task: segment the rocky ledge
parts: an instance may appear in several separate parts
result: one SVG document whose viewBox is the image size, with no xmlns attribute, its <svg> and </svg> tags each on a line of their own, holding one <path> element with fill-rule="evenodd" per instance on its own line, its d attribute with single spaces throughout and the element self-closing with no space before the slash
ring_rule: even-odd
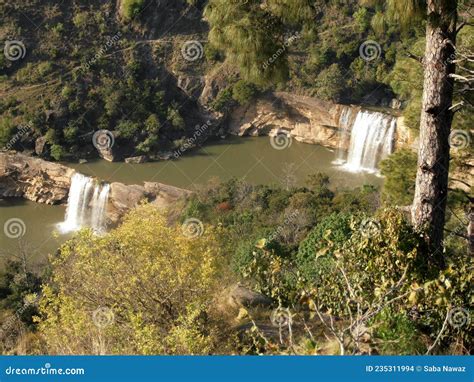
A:
<svg viewBox="0 0 474 382">
<path fill-rule="evenodd" d="M 50 204 L 60 204 L 66 202 L 70 186 L 71 176 L 75 173 L 73 169 L 67 167 L 57 163 L 48 162 L 41 159 L 14 152 L 0 152 L 0 198 L 21 197 L 36 202 Z"/>
<path fill-rule="evenodd" d="M 234 110 L 229 117 L 229 132 L 234 135 L 245 136 L 272 136 L 279 132 L 285 132 L 298 141 L 313 144 L 318 144 L 330 148 L 347 150 L 352 126 L 357 114 L 363 107 L 355 105 L 345 105 L 328 102 L 312 97 L 304 96 L 283 92 L 276 92 L 267 95 L 246 106 L 242 106 Z M 397 122 L 396 147 L 407 146 L 406 125 Z"/>
<path fill-rule="evenodd" d="M 181 200 L 184 200 L 191 195 L 191 191 L 164 184 L 156 182 L 145 182 L 144 185 L 126 185 L 122 183 L 114 182 L 110 186 L 109 202 L 107 208 L 107 214 L 108 224 L 113 226 L 117 224 L 126 212 L 144 202 L 148 202 L 153 206 L 159 209 L 165 209 Z"/>
<path fill-rule="evenodd" d="M 75 170 L 66 166 L 14 152 L 0 152 L 0 198 L 24 198 L 35 202 L 49 204 L 66 204 L 71 184 L 71 178 Z M 156 182 L 146 182 L 142 185 L 126 185 L 122 183 L 115 182 L 110 184 L 110 191 L 107 208 L 107 220 L 110 225 L 117 225 L 124 214 L 145 200 L 157 208 L 164 209 L 189 196 L 191 191 Z"/>
</svg>

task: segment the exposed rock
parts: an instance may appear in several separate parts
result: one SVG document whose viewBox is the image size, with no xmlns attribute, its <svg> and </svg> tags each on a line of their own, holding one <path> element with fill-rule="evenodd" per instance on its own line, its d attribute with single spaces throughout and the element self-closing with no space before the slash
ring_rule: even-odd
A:
<svg viewBox="0 0 474 382">
<path fill-rule="evenodd" d="M 262 307 L 267 307 L 271 306 L 273 302 L 272 299 L 262 294 L 253 291 L 239 284 L 237 284 L 229 289 L 228 298 L 228 302 L 231 306 L 236 308 L 241 307 L 247 308 Z"/>
<path fill-rule="evenodd" d="M 126 158 L 125 159 L 125 163 L 137 164 L 144 163 L 148 161 L 148 157 L 144 155 L 139 155 L 141 156 L 137 156 Z"/>
<path fill-rule="evenodd" d="M 44 136 L 37 138 L 35 142 L 35 153 L 39 156 L 44 156 L 46 153 L 46 146 L 47 138 Z"/>
<path fill-rule="evenodd" d="M 350 129 L 361 107 L 352 105 L 342 105 L 324 101 L 311 97 L 303 96 L 282 92 L 276 92 L 260 99 L 246 106 L 237 108 L 230 116 L 229 125 L 229 132 L 234 135 L 245 136 L 252 136 L 273 135 L 282 131 L 286 132 L 296 140 L 302 142 L 321 145 L 332 148 L 340 148 L 347 151 L 350 141 Z M 342 116 L 344 111 L 349 116 L 346 122 Z M 402 139 L 407 139 L 403 135 Z"/>
<path fill-rule="evenodd" d="M 298 141 L 315 144 L 319 144 L 333 148 L 339 148 L 340 131 L 345 128 L 340 126 L 339 119 L 344 108 L 351 107 L 326 102 L 310 97 L 293 95 L 288 93 L 275 93 L 275 94 L 261 99 L 245 107 L 239 107 L 230 117 L 230 130 L 232 134 L 243 136 L 248 135 L 256 136 L 265 135 L 272 135 L 280 131 L 286 131 Z M 360 108 L 353 107 L 357 112 Z"/>
<path fill-rule="evenodd" d="M 0 197 L 22 197 L 35 202 L 50 204 L 58 204 L 66 202 L 70 185 L 70 179 L 75 170 L 60 164 L 46 161 L 41 159 L 27 156 L 23 154 L 8 152 L 9 153 L 2 152 L 0 155 Z"/>
<path fill-rule="evenodd" d="M 116 225 L 125 214 L 131 209 L 139 205 L 143 201 L 149 201 L 154 206 L 159 209 L 165 209 L 174 204 L 179 200 L 185 198 L 191 194 L 191 191 L 160 183 L 154 182 L 145 182 L 143 186 L 139 185 L 126 185 L 122 183 L 115 182 L 110 184 L 109 204 L 107 210 L 107 217 L 111 225 Z"/>
</svg>

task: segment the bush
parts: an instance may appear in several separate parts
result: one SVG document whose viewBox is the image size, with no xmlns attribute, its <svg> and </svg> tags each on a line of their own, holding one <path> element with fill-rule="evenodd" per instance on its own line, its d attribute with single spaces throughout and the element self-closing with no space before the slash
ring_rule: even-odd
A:
<svg viewBox="0 0 474 382">
<path fill-rule="evenodd" d="M 145 205 L 132 211 L 125 219 L 121 226 L 103 236 L 94 235 L 90 230 L 83 230 L 73 239 L 62 246 L 57 257 L 52 260 L 52 278 L 44 288 L 40 308 L 41 320 L 38 328 L 48 343 L 51 354 L 92 354 L 96 353 L 131 354 L 164 354 L 188 352 L 199 354 L 210 352 L 215 345 L 212 324 L 209 320 L 209 308 L 217 284 L 217 268 L 220 255 L 216 242 L 216 232 L 208 225 L 202 235 L 191 239 L 184 235 L 181 226 L 169 227 L 165 219 L 155 208 Z M 108 339 L 104 344 L 100 342 L 101 335 Z M 197 325 L 202 319 L 206 325 Z M 103 320 L 97 322 L 97 315 Z"/>
<path fill-rule="evenodd" d="M 328 267 L 332 267 L 332 258 L 337 250 L 341 248 L 345 242 L 349 240 L 352 233 L 351 224 L 351 215 L 343 213 L 333 213 L 322 220 L 308 235 L 304 240 L 300 243 L 295 261 L 297 269 L 301 274 L 307 283 L 312 284 L 317 283 L 322 274 L 327 271 Z"/>
<path fill-rule="evenodd" d="M 257 92 L 256 86 L 252 84 L 243 80 L 239 80 L 233 87 L 232 92 L 232 98 L 236 101 L 241 105 L 246 105 L 256 96 Z"/>
<path fill-rule="evenodd" d="M 129 20 L 133 18 L 139 14 L 144 4 L 144 0 L 123 0 L 122 3 L 122 15 L 125 19 Z"/>
<path fill-rule="evenodd" d="M 65 154 L 65 151 L 62 146 L 57 144 L 53 144 L 51 147 L 50 152 L 51 157 L 57 161 L 59 161 L 63 159 Z"/>
</svg>

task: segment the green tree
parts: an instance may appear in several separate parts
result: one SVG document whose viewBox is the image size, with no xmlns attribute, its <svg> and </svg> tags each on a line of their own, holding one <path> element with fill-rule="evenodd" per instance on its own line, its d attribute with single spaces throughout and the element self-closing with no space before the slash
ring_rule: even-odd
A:
<svg viewBox="0 0 474 382">
<path fill-rule="evenodd" d="M 259 84 L 284 82 L 288 77 L 287 56 L 287 48 L 284 34 L 286 27 L 311 16 L 312 9 L 306 0 L 271 0 L 263 2 L 258 0 L 235 0 L 230 3 L 226 0 L 210 0 L 205 10 L 204 14 L 210 25 L 209 38 L 210 43 L 225 53 L 227 59 L 239 67 L 242 76 L 247 80 Z"/>
<path fill-rule="evenodd" d="M 345 87 L 345 82 L 343 74 L 337 63 L 331 65 L 327 68 L 321 71 L 317 77 L 314 86 L 315 90 L 314 91 L 317 96 L 323 99 L 336 102 L 340 100 L 343 91 Z"/>
<path fill-rule="evenodd" d="M 386 177 L 383 188 L 383 193 L 384 201 L 392 205 L 406 206 L 411 204 L 413 199 L 416 174 L 417 157 L 416 153 L 408 149 L 400 149 L 391 155 L 380 163 L 381 174 Z"/>
</svg>

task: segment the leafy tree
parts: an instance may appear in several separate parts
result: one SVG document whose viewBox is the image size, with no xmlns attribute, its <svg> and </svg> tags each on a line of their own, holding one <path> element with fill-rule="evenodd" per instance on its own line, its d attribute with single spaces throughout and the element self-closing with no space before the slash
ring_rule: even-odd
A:
<svg viewBox="0 0 474 382">
<path fill-rule="evenodd" d="M 336 102 L 340 100 L 343 91 L 345 87 L 345 82 L 343 73 L 340 69 L 338 64 L 332 64 L 327 68 L 321 71 L 317 77 L 314 85 L 315 91 L 315 95 L 323 99 Z"/>
<path fill-rule="evenodd" d="M 288 69 L 286 60 L 287 54 L 285 43 L 285 26 L 310 17 L 312 10 L 308 3 L 303 0 L 272 0 L 264 2 L 256 0 L 235 0 L 230 3 L 226 0 L 210 0 L 206 8 L 204 14 L 210 25 L 209 38 L 210 43 L 225 53 L 227 59 L 238 66 L 243 77 L 248 80 L 259 84 L 284 82 L 288 76 Z"/>
<path fill-rule="evenodd" d="M 383 188 L 383 192 L 384 200 L 391 205 L 398 205 L 403 206 L 410 205 L 413 199 L 416 173 L 417 155 L 412 150 L 406 149 L 398 150 L 380 163 L 381 174 L 385 176 L 385 180 Z"/>
<path fill-rule="evenodd" d="M 69 354 L 113 353 L 118 354 L 160 354 L 190 352 L 207 354 L 216 344 L 212 332 L 212 324 L 208 315 L 212 296 L 216 289 L 217 271 L 220 257 L 214 230 L 207 226 L 201 236 L 191 238 L 184 235 L 180 226 L 170 227 L 157 210 L 146 205 L 131 212 L 120 227 L 102 236 L 94 235 L 90 230 L 83 230 L 73 239 L 62 246 L 57 257 L 52 260 L 52 278 L 43 289 L 43 297 L 41 301 L 39 330 L 44 336 L 52 353 Z"/>
</svg>

